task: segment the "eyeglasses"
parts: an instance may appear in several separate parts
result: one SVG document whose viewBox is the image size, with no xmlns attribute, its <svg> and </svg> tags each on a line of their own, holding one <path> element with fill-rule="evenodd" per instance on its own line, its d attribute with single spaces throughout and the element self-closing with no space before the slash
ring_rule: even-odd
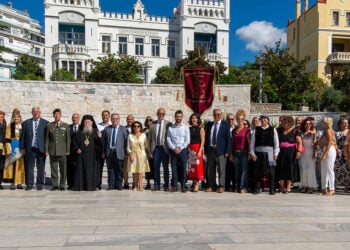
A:
<svg viewBox="0 0 350 250">
<path fill-rule="evenodd" d="M 234 120 L 234 118 L 230 118 L 227 120 Z"/>
<path fill-rule="evenodd" d="M 146 121 L 154 121 L 151 119 L 146 119 Z"/>
</svg>

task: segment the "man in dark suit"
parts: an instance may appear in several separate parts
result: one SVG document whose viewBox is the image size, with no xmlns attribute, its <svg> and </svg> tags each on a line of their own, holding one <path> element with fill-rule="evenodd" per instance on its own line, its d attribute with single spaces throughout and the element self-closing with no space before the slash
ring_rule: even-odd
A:
<svg viewBox="0 0 350 250">
<path fill-rule="evenodd" d="M 107 162 L 108 174 L 108 186 L 107 190 L 117 189 L 118 190 L 122 190 L 123 172 L 123 166 L 126 153 L 128 132 L 126 128 L 120 124 L 120 118 L 119 114 L 115 113 L 111 115 L 112 125 L 105 128 L 103 132 L 104 148 L 104 153 L 106 157 Z"/>
<path fill-rule="evenodd" d="M 225 174 L 226 162 L 231 150 L 230 128 L 228 123 L 222 120 L 221 119 L 221 111 L 218 109 L 214 109 L 213 112 L 214 122 L 209 122 L 206 126 L 205 153 L 207 158 L 208 176 L 208 187 L 205 192 L 213 192 L 216 185 L 216 169 L 218 166 L 219 183 L 218 190 L 219 194 L 224 192 L 225 184 Z"/>
<path fill-rule="evenodd" d="M 46 131 L 45 142 L 45 148 L 46 156 L 49 155 L 50 161 L 52 186 L 51 191 L 59 190 L 63 191 L 65 190 L 66 178 L 67 166 L 66 157 L 70 152 L 70 142 L 69 125 L 61 121 L 61 110 L 56 108 L 53 112 L 54 121 L 49 123 L 48 123 Z"/>
<path fill-rule="evenodd" d="M 164 191 L 169 191 L 169 167 L 168 169 L 169 161 L 169 151 L 166 138 L 166 134 L 168 127 L 172 124 L 168 121 L 164 120 L 165 114 L 165 108 L 158 108 L 157 114 L 158 120 L 154 121 L 150 127 L 149 132 L 148 141 L 149 157 L 153 158 L 154 166 L 154 186 L 153 191 L 157 191 L 160 190 L 160 164 L 162 163 L 163 168 L 164 182 Z"/>
<path fill-rule="evenodd" d="M 39 107 L 36 106 L 32 108 L 32 118 L 24 121 L 20 138 L 20 148 L 21 152 L 24 156 L 25 162 L 26 190 L 32 190 L 34 185 L 34 166 L 36 160 L 37 170 L 37 179 L 36 183 L 38 191 L 43 189 L 45 174 L 45 162 L 46 158 L 45 149 L 45 135 L 48 121 L 40 117 L 41 115 L 41 111 Z"/>
<path fill-rule="evenodd" d="M 74 184 L 74 175 L 77 163 L 77 153 L 74 149 L 75 138 L 80 128 L 79 123 L 80 116 L 76 113 L 72 113 L 72 124 L 69 125 L 69 134 L 71 139 L 70 148 L 70 153 L 67 157 L 67 179 L 68 189 L 72 189 Z"/>
</svg>

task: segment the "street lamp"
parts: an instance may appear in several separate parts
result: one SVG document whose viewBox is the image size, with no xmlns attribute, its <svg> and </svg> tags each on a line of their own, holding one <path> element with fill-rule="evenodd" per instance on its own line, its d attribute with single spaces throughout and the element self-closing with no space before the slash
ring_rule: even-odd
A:
<svg viewBox="0 0 350 250">
<path fill-rule="evenodd" d="M 261 105 L 262 101 L 262 91 L 263 85 L 262 87 L 263 82 L 263 78 L 262 65 L 262 61 L 260 57 L 258 58 L 259 70 L 259 80 L 258 95 L 258 100 Z"/>
</svg>

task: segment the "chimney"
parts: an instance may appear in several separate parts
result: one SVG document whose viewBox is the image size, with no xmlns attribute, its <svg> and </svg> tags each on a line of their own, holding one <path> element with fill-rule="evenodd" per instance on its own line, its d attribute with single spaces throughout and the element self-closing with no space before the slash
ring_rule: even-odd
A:
<svg viewBox="0 0 350 250">
<path fill-rule="evenodd" d="M 306 12 L 308 10 L 309 6 L 309 1 L 308 0 L 304 0 L 304 12 Z"/>
<path fill-rule="evenodd" d="M 300 17 L 301 13 L 301 0 L 296 0 L 296 20 Z"/>
</svg>

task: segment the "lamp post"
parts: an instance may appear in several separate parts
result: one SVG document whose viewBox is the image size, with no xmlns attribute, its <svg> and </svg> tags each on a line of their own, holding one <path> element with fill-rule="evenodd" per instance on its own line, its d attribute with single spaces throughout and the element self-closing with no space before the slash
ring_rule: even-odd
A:
<svg viewBox="0 0 350 250">
<path fill-rule="evenodd" d="M 262 102 L 262 89 L 263 79 L 262 64 L 262 62 L 260 56 L 258 60 L 259 68 L 259 80 L 258 95 L 258 100 L 261 105 Z"/>
</svg>

